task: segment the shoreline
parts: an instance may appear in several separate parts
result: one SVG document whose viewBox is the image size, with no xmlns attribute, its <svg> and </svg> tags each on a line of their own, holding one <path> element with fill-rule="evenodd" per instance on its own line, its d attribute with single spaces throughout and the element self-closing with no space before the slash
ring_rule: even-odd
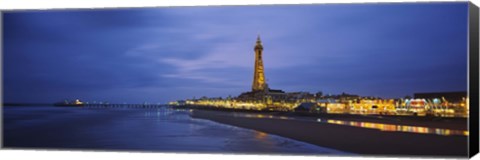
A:
<svg viewBox="0 0 480 160">
<path fill-rule="evenodd" d="M 287 119 L 253 118 L 233 116 L 231 112 L 220 111 L 200 109 L 193 109 L 191 116 L 195 118 L 205 119 L 224 124 L 251 129 L 292 139 L 312 144 L 323 147 L 326 147 L 342 151 L 363 155 L 416 156 L 420 156 L 439 157 L 443 156 L 460 157 L 467 157 L 468 154 L 467 145 L 468 136 L 445 136 L 429 134 L 422 134 L 399 132 L 385 132 L 374 129 L 368 129 L 342 125 L 318 123 L 313 122 Z"/>
</svg>

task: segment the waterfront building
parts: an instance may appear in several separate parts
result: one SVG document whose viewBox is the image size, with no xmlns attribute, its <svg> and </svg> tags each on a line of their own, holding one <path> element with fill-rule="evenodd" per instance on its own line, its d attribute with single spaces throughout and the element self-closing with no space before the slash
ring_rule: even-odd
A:
<svg viewBox="0 0 480 160">
<path fill-rule="evenodd" d="M 469 106 L 467 103 L 467 99 L 468 99 L 466 91 L 460 91 L 456 92 L 441 92 L 419 93 L 414 93 L 414 99 L 424 99 L 430 105 L 426 108 L 430 114 L 446 116 L 468 116 L 469 110 Z"/>
<path fill-rule="evenodd" d="M 85 104 L 78 99 L 76 99 L 73 104 L 78 105 L 82 105 Z"/>
<path fill-rule="evenodd" d="M 287 93 L 282 90 L 276 89 L 271 89 L 266 81 L 265 74 L 263 59 L 263 50 L 264 48 L 259 35 L 254 47 L 255 56 L 254 71 L 253 77 L 252 90 L 248 92 L 245 92 L 236 97 L 235 100 L 245 102 L 250 102 L 263 103 L 262 107 L 263 106 L 271 109 L 288 110 L 292 110 L 301 103 L 306 102 L 315 102 L 315 95 L 307 92 L 295 92 Z"/>
<path fill-rule="evenodd" d="M 244 92 L 234 99 L 238 100 L 236 101 L 250 102 L 265 103 L 273 107 L 274 101 L 287 99 L 287 95 L 284 91 L 280 90 L 270 89 L 266 81 L 265 76 L 263 60 L 263 46 L 259 34 L 257 40 L 254 47 L 255 56 L 254 70 L 253 77 L 252 90 L 248 92 Z"/>
<path fill-rule="evenodd" d="M 365 114 L 410 115 L 456 116 L 468 116 L 468 98 L 465 92 L 420 93 L 414 93 L 415 98 L 395 99 L 385 99 L 378 97 L 364 97 L 353 94 L 343 93 L 336 95 L 323 95 L 321 91 L 314 94 L 307 92 L 287 92 L 277 89 L 271 89 L 266 80 L 263 57 L 264 47 L 259 35 L 253 48 L 254 52 L 253 79 L 250 91 L 242 93 L 238 97 L 214 98 L 202 97 L 198 99 L 193 99 L 182 101 L 172 102 L 171 105 L 180 105 L 201 106 L 236 109 L 261 110 L 294 111 L 301 112 L 336 114 Z"/>
</svg>

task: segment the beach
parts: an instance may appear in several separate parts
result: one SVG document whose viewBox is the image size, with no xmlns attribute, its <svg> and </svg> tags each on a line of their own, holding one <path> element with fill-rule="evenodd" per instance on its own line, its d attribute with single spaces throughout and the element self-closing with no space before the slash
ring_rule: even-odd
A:
<svg viewBox="0 0 480 160">
<path fill-rule="evenodd" d="M 312 117 L 301 118 L 289 116 L 280 116 L 280 118 L 270 118 L 274 113 L 257 114 L 257 116 L 239 116 L 247 113 L 228 111 L 221 111 L 194 109 L 191 115 L 194 118 L 206 119 L 216 122 L 254 130 L 289 138 L 307 143 L 362 155 L 384 155 L 407 156 L 446 157 L 466 157 L 468 152 L 467 147 L 468 136 L 462 135 L 447 135 L 425 134 L 402 132 L 391 132 L 381 131 L 377 129 L 365 128 L 343 125 L 324 123 L 319 123 L 311 119 Z M 422 126 L 433 127 L 445 126 L 447 128 L 458 129 L 467 128 L 462 125 L 462 120 L 454 119 L 452 123 L 447 120 L 431 120 L 423 118 L 403 118 L 387 119 L 357 116 L 345 116 L 349 120 L 360 120 L 380 123 L 385 122 L 389 124 L 415 125 L 414 121 L 418 121 Z M 341 116 L 336 118 L 342 118 Z"/>
</svg>

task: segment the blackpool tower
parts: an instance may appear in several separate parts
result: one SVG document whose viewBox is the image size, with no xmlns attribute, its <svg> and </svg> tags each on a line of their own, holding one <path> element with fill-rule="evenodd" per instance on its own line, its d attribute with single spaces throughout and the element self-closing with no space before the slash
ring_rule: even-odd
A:
<svg viewBox="0 0 480 160">
<path fill-rule="evenodd" d="M 252 91 L 263 91 L 266 89 L 266 85 L 264 73 L 264 67 L 262 57 L 263 51 L 263 47 L 260 38 L 260 36 L 258 35 L 255 47 L 254 46 L 255 56 L 254 76 L 252 88 Z"/>
</svg>

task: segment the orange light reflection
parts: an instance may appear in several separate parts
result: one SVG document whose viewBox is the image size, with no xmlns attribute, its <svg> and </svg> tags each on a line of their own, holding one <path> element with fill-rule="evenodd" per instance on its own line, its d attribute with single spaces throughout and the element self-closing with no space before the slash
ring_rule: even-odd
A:
<svg viewBox="0 0 480 160">
<path fill-rule="evenodd" d="M 432 128 L 416 126 L 397 125 L 393 124 L 384 124 L 380 123 L 364 122 L 347 121 L 335 120 L 331 120 L 331 119 L 326 121 L 326 123 L 333 124 L 341 125 L 345 125 L 363 128 L 376 129 L 383 131 L 394 132 L 406 132 L 424 134 L 434 134 L 446 136 L 453 135 L 459 135 L 468 136 L 469 132 L 468 131 L 458 130 L 444 129 L 436 128 Z M 324 120 L 318 119 L 317 122 L 325 122 Z"/>
</svg>

